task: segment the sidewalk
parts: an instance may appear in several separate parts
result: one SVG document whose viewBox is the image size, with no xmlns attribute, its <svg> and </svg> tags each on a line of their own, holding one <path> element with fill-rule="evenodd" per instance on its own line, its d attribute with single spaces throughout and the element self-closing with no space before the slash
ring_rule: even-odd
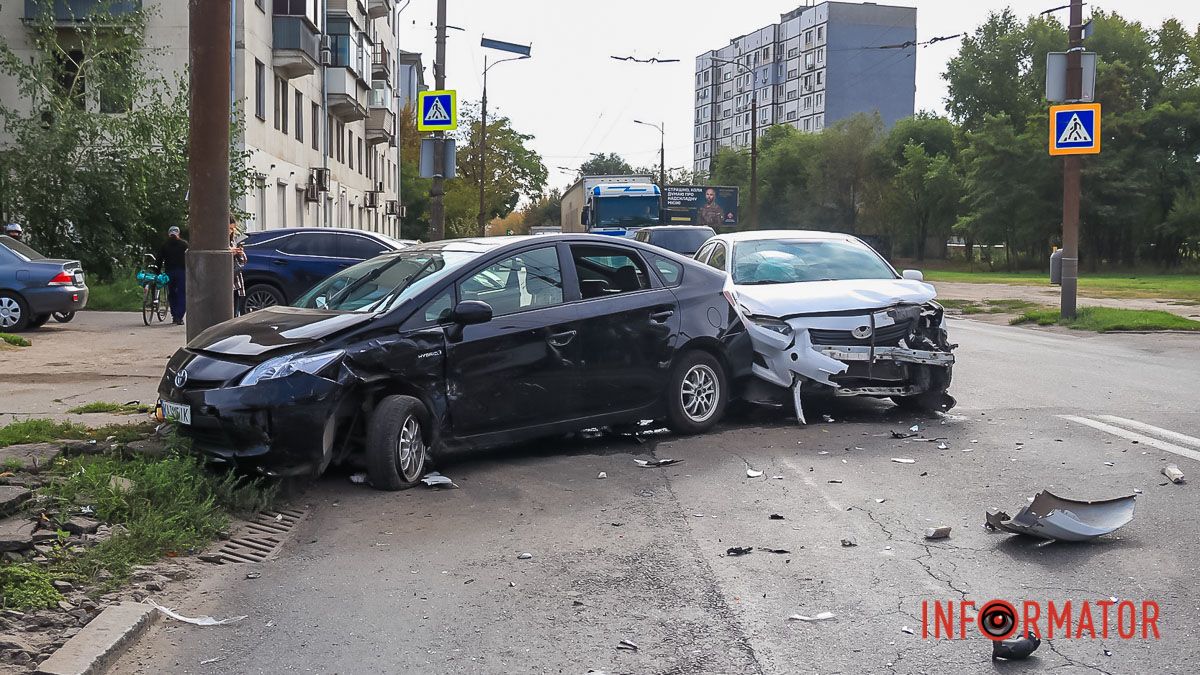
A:
<svg viewBox="0 0 1200 675">
<path fill-rule="evenodd" d="M 956 299 L 973 301 L 1011 299 L 1022 300 L 1050 306 L 1059 306 L 1060 287 L 1014 285 L 995 283 L 944 282 L 931 282 L 935 287 L 940 299 Z M 1094 306 L 1116 308 L 1147 310 L 1162 310 L 1188 318 L 1200 320 L 1200 305 L 1168 299 L 1134 298 L 1103 298 L 1087 297 L 1081 294 L 1076 303 L 1081 307 Z"/>
<path fill-rule="evenodd" d="M 148 405 L 157 401 L 157 386 L 169 357 L 186 341 L 184 327 L 166 323 L 145 327 L 139 313 L 83 311 L 71 323 L 63 324 L 52 321 L 40 329 L 20 334 L 33 344 L 29 347 L 0 350 L 0 426 L 15 420 L 34 417 L 77 422 L 94 426 L 140 420 L 141 416 L 102 414 L 67 414 L 68 409 L 91 402 L 127 403 L 135 400 Z"/>
</svg>

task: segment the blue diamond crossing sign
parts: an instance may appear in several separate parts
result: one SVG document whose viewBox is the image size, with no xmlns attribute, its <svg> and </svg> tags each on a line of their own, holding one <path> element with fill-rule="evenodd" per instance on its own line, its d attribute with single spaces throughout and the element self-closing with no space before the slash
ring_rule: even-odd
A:
<svg viewBox="0 0 1200 675">
<path fill-rule="evenodd" d="M 418 114 L 417 126 L 419 131 L 449 131 L 457 129 L 457 113 L 456 90 L 438 90 L 436 91 L 425 91 L 418 94 Z"/>
<path fill-rule="evenodd" d="M 1049 121 L 1049 155 L 1099 154 L 1101 150 L 1101 107 L 1099 103 L 1051 106 Z"/>
</svg>

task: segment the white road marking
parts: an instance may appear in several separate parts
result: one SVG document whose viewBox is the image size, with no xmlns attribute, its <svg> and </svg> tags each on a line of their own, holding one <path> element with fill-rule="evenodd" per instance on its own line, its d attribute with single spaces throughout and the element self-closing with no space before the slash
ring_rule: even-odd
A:
<svg viewBox="0 0 1200 675">
<path fill-rule="evenodd" d="M 1110 415 L 1097 415 L 1098 419 L 1105 420 L 1121 426 L 1137 430 L 1195 448 L 1200 448 L 1200 438 L 1190 436 L 1137 421 Z"/>
<path fill-rule="evenodd" d="M 1074 422 L 1129 440 L 1135 440 L 1142 444 L 1195 460 L 1200 462 L 1200 452 L 1151 437 L 1090 419 L 1071 415 L 1058 415 L 1063 419 Z"/>
<path fill-rule="evenodd" d="M 818 493 L 825 503 L 834 511 L 840 513 L 844 511 L 844 507 L 838 502 L 831 498 L 826 491 L 827 485 L 821 487 L 807 475 L 807 471 L 786 458 L 781 458 L 781 461 L 794 471 L 806 485 Z"/>
</svg>

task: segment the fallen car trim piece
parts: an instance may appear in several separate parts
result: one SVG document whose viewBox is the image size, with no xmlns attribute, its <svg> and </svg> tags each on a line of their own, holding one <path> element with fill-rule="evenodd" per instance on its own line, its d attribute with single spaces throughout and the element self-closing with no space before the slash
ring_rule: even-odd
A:
<svg viewBox="0 0 1200 675">
<path fill-rule="evenodd" d="M 1056 541 L 1088 541 L 1112 532 L 1129 523 L 1134 515 L 1136 494 L 1112 499 L 1088 501 L 1075 500 L 1059 497 L 1047 491 L 1042 491 L 1012 519 L 1002 511 L 988 512 L 986 521 L 989 527 L 1017 534 L 1023 534 Z"/>
<path fill-rule="evenodd" d="M 845 346 L 815 350 L 826 356 L 841 361 L 868 361 L 889 360 L 932 365 L 947 366 L 952 365 L 955 361 L 954 355 L 947 352 L 936 352 L 910 349 L 901 347 L 879 347 Z"/>
</svg>

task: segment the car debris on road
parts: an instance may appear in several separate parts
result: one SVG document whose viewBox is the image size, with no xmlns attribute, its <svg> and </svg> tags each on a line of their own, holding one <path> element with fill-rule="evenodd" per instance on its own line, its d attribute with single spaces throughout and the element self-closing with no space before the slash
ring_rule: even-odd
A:
<svg viewBox="0 0 1200 675">
<path fill-rule="evenodd" d="M 824 611 L 813 616 L 809 616 L 797 614 L 790 615 L 788 618 L 789 621 L 812 622 L 818 622 L 836 619 L 834 612 Z"/>
<path fill-rule="evenodd" d="M 636 459 L 634 460 L 637 465 L 646 468 L 651 468 L 667 466 L 680 463 L 684 460 L 681 459 L 664 458 L 662 459 L 654 459 L 648 460 Z"/>
<path fill-rule="evenodd" d="M 1011 533 L 1028 535 L 1054 541 L 1088 541 L 1112 532 L 1129 523 L 1134 515 L 1136 495 L 1132 495 L 1104 500 L 1085 501 L 1062 498 L 1044 490 L 1036 495 L 1028 506 L 1023 507 L 1016 517 L 1011 517 L 1005 512 L 993 509 L 986 514 L 986 527 L 992 531 L 1003 530 Z"/>
<path fill-rule="evenodd" d="M 1185 479 L 1184 473 L 1179 468 L 1176 464 L 1170 464 L 1162 469 L 1161 473 L 1169 479 L 1172 483 L 1179 484 L 1183 483 Z"/>
<path fill-rule="evenodd" d="M 445 489 L 458 489 L 458 485 L 454 483 L 451 479 L 437 472 L 430 472 L 420 479 L 423 484 L 430 488 Z"/>
<path fill-rule="evenodd" d="M 938 527 L 933 527 L 925 529 L 924 538 L 927 539 L 940 539 L 949 538 L 952 529 L 951 526 L 940 526 Z"/>
<path fill-rule="evenodd" d="M 1040 646 L 1041 640 L 1030 629 L 1025 636 L 993 641 L 992 659 L 1018 660 L 1027 658 Z"/>
</svg>

